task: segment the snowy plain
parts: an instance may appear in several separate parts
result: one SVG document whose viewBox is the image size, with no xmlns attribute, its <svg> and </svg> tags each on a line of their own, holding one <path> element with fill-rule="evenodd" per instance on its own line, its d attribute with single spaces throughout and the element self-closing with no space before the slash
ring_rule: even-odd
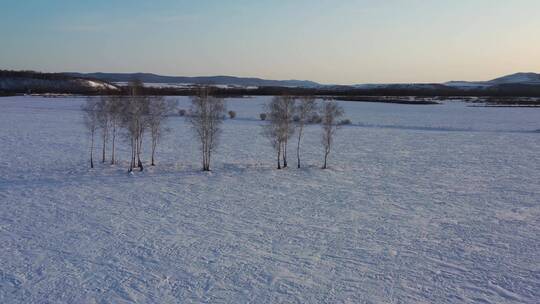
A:
<svg viewBox="0 0 540 304">
<path fill-rule="evenodd" d="M 131 176 L 127 175 L 128 146 L 120 144 L 120 165 L 98 164 L 95 170 L 88 169 L 88 137 L 83 127 L 80 107 L 85 98 L 0 97 L 0 303 L 540 303 L 540 132 L 540 108 L 474 108 L 458 102 L 435 105 L 407 105 L 341 102 L 353 124 L 339 130 L 327 170 L 321 170 L 320 126 L 308 126 L 303 145 L 303 169 L 297 170 L 293 149 L 289 152 L 291 168 L 275 171 L 274 153 L 263 136 L 258 116 L 269 97 L 228 99 L 228 108 L 237 112 L 237 119 L 226 121 L 220 147 L 214 158 L 212 173 L 201 172 L 197 145 L 184 118 L 172 117 L 167 125 L 171 129 L 158 149 L 157 166 Z M 181 96 L 180 108 L 187 108 L 190 100 Z"/>
</svg>

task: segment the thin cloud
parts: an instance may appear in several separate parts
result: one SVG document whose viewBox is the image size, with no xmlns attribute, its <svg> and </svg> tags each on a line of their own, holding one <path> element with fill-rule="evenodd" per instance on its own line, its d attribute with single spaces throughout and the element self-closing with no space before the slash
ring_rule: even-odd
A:
<svg viewBox="0 0 540 304">
<path fill-rule="evenodd" d="M 199 16 L 194 14 L 180 14 L 176 15 L 155 15 L 150 17 L 149 20 L 156 23 L 179 23 L 190 22 L 199 20 Z"/>
<path fill-rule="evenodd" d="M 136 18 L 124 19 L 116 19 L 113 24 L 110 22 L 97 21 L 84 24 L 65 24 L 54 26 L 54 31 L 80 33 L 92 33 L 109 31 L 112 29 L 129 29 L 134 28 L 140 25 L 138 21 L 141 17 Z M 144 20 L 149 24 L 159 25 L 192 22 L 199 20 L 200 16 L 193 14 L 163 15 L 156 15 L 144 16 Z"/>
<path fill-rule="evenodd" d="M 65 32 L 102 32 L 107 30 L 107 28 L 103 25 L 98 25 L 90 24 L 88 25 L 68 25 L 54 28 L 56 29 L 54 30 Z"/>
</svg>

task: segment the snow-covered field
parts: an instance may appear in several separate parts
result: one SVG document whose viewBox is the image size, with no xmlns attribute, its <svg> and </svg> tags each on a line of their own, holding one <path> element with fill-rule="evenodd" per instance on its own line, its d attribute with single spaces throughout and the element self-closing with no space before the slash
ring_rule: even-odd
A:
<svg viewBox="0 0 540 304">
<path fill-rule="evenodd" d="M 540 109 L 506 108 L 470 108 L 461 103 L 427 106 L 363 103 L 342 103 L 354 125 L 340 129 L 330 160 L 330 170 L 319 170 L 323 158 L 318 126 L 309 126 L 303 145 L 305 169 L 295 170 L 294 150 L 289 151 L 291 168 L 279 171 L 274 169 L 274 153 L 261 134 L 261 122 L 257 119 L 266 98 L 228 100 L 228 107 L 238 113 L 237 119 L 225 121 L 222 141 L 210 174 L 199 171 L 199 153 L 185 120 L 174 116 L 157 155 L 158 166 L 132 176 L 126 175 L 127 146 L 121 145 L 120 156 L 124 163 L 114 167 L 99 164 L 95 170 L 88 170 L 88 142 L 79 110 L 83 98 L 0 97 L 0 303 L 421 303 L 540 303 L 540 132 Z M 188 98 L 181 98 L 181 107 L 187 108 Z"/>
</svg>

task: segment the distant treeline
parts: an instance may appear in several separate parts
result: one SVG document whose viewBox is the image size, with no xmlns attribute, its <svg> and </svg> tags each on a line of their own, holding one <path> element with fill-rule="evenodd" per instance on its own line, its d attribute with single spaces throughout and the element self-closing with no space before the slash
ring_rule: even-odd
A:
<svg viewBox="0 0 540 304">
<path fill-rule="evenodd" d="M 70 76 L 62 73 L 45 73 L 33 71 L 22 71 L 0 70 L 0 96 L 8 96 L 18 94 L 44 94 L 48 93 L 59 94 L 83 94 L 87 95 L 108 94 L 112 94 L 114 90 L 110 89 L 105 91 L 102 88 L 94 87 L 87 82 L 91 81 L 101 85 L 108 86 L 107 83 L 97 79 Z"/>
<path fill-rule="evenodd" d="M 68 76 L 62 73 L 44 73 L 35 71 L 27 70 L 20 71 L 8 70 L 0 70 L 0 78 L 30 78 L 34 79 L 53 80 L 70 80 L 75 77 Z"/>
<path fill-rule="evenodd" d="M 295 87 L 270 87 L 248 88 L 214 88 L 214 95 L 222 97 L 265 96 L 278 96 L 282 95 L 297 96 L 331 96 L 344 97 L 367 96 L 408 96 L 431 97 L 460 97 L 464 96 L 485 97 L 540 97 L 540 86 L 536 85 L 510 84 L 494 86 L 493 88 L 483 89 L 464 90 L 442 86 L 435 89 L 421 88 L 423 89 L 397 89 L 393 88 L 361 89 L 350 87 L 307 88 Z M 152 95 L 191 96 L 197 92 L 198 88 L 197 86 L 186 88 L 164 88 L 146 87 L 143 89 L 145 94 Z M 127 94 L 127 89 L 123 88 L 122 91 Z"/>
<path fill-rule="evenodd" d="M 373 102 L 386 103 L 403 104 L 426 105 L 430 105 L 439 104 L 439 102 L 433 100 L 439 98 L 427 97 L 415 97 L 411 98 L 408 96 L 338 96 L 334 99 L 342 101 L 352 101 Z"/>
<path fill-rule="evenodd" d="M 514 84 L 504 84 L 482 89 L 462 89 L 435 84 L 425 87 L 397 87 L 359 88 L 348 86 L 327 86 L 315 88 L 299 87 L 285 87 L 269 86 L 254 88 L 233 87 L 229 88 L 213 87 L 213 95 L 221 97 L 266 96 L 279 96 L 283 95 L 294 96 L 327 96 L 342 97 L 373 96 L 397 96 L 438 97 L 460 97 L 464 96 L 483 97 L 540 97 L 540 85 Z M 83 80 L 89 80 L 101 83 L 108 83 L 102 80 L 75 76 L 59 73 L 43 73 L 32 71 L 16 71 L 0 70 L 0 95 L 8 95 L 26 93 L 35 93 L 40 94 L 47 93 L 70 94 L 105 95 L 128 95 L 130 90 L 126 87 L 118 86 L 118 90 L 97 88 L 80 85 L 55 85 L 55 81 L 74 84 Z M 198 92 L 200 85 L 194 85 L 186 88 L 170 87 L 144 87 L 142 94 L 162 96 L 192 96 Z M 42 80 L 40 84 L 33 87 L 28 85 L 15 87 L 2 86 L 2 82 L 13 79 Z"/>
<path fill-rule="evenodd" d="M 6 91 L 0 90 L 0 97 L 11 96 L 17 95 L 15 93 L 11 93 Z"/>
</svg>

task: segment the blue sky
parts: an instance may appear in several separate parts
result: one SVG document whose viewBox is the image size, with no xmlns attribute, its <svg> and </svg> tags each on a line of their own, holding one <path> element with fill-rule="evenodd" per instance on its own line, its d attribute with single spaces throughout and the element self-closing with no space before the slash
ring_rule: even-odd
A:
<svg viewBox="0 0 540 304">
<path fill-rule="evenodd" d="M 231 0 L 227 1 L 120 1 L 0 0 L 0 68 L 27 69 L 56 72 L 65 71 L 150 72 L 171 75 L 223 75 L 252 76 L 276 79 L 307 79 L 325 83 L 434 82 L 452 80 L 483 80 L 518 71 L 540 72 L 540 0 L 464 0 L 442 1 L 398 0 L 376 1 L 367 0 L 319 1 L 290 0 L 258 1 Z"/>
</svg>

